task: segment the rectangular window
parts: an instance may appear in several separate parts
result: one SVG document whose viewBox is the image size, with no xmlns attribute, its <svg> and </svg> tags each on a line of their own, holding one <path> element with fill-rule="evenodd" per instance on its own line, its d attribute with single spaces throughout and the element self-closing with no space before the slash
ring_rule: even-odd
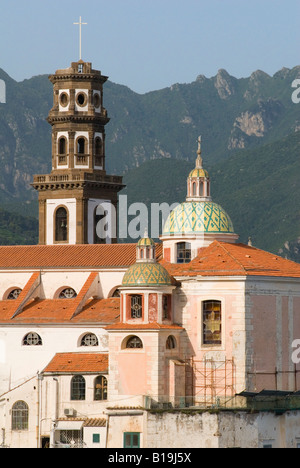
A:
<svg viewBox="0 0 300 468">
<path fill-rule="evenodd" d="M 137 318 L 142 318 L 142 296 L 140 295 L 134 295 L 136 296 L 131 296 L 131 317 L 132 319 Z"/>
<path fill-rule="evenodd" d="M 171 295 L 163 295 L 163 320 L 171 320 Z"/>
<path fill-rule="evenodd" d="M 221 302 L 212 300 L 210 301 L 203 301 L 203 345 L 221 345 Z"/>
<path fill-rule="evenodd" d="M 177 263 L 189 263 L 191 260 L 191 244 L 189 243 L 182 242 L 177 244 Z"/>
<path fill-rule="evenodd" d="M 124 448 L 140 448 L 140 433 L 135 433 L 127 432 L 129 433 L 124 433 Z"/>
<path fill-rule="evenodd" d="M 100 434 L 96 433 L 94 434 L 93 435 L 93 443 L 98 443 L 99 445 L 100 441 Z"/>
</svg>

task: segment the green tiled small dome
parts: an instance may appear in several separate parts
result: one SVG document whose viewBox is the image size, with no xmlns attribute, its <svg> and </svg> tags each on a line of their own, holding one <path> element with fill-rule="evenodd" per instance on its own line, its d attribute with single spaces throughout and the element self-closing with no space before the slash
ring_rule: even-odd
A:
<svg viewBox="0 0 300 468">
<path fill-rule="evenodd" d="M 140 246 L 151 246 L 155 245 L 155 243 L 152 239 L 148 237 L 144 237 L 139 240 L 137 245 Z"/>
<path fill-rule="evenodd" d="M 192 170 L 189 175 L 190 178 L 198 178 L 196 177 L 203 178 L 209 178 L 209 174 L 208 173 L 205 169 L 201 168 L 196 168 Z"/>
<path fill-rule="evenodd" d="M 168 286 L 172 284 L 172 280 L 168 272 L 163 266 L 158 263 L 140 262 L 133 265 L 127 270 L 123 278 L 122 285 L 125 286 Z"/>
</svg>

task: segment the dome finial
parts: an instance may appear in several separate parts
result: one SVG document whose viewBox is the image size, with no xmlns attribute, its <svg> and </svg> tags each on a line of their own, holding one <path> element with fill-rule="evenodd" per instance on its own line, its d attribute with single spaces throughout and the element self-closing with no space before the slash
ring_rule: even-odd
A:
<svg viewBox="0 0 300 468">
<path fill-rule="evenodd" d="M 196 169 L 202 169 L 202 166 L 203 160 L 201 156 L 201 146 L 202 138 L 203 137 L 199 136 L 197 142 L 198 140 L 197 160 L 196 158 Z"/>
</svg>

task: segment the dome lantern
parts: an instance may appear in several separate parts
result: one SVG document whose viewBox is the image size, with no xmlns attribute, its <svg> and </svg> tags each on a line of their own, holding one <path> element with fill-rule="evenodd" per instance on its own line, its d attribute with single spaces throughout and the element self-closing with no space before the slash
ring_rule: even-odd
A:
<svg viewBox="0 0 300 468">
<path fill-rule="evenodd" d="M 212 201 L 210 194 L 210 180 L 208 172 L 203 167 L 203 160 L 201 156 L 201 137 L 199 137 L 196 163 L 195 167 L 190 173 L 187 179 L 187 196 L 186 201 L 178 205 L 170 213 L 164 225 L 161 237 L 160 237 L 163 242 L 163 254 L 165 261 L 173 263 L 187 263 L 194 259 L 199 253 L 199 249 L 206 247 L 216 240 L 222 242 L 235 243 L 239 236 L 235 234 L 232 222 L 225 210 L 218 204 Z"/>
<path fill-rule="evenodd" d="M 142 237 L 137 243 L 136 252 L 136 262 L 141 262 L 154 263 L 155 261 L 155 243 L 152 239 L 148 237 L 148 233 L 146 229 L 143 239 Z"/>
<path fill-rule="evenodd" d="M 207 201 L 211 200 L 210 193 L 210 180 L 208 172 L 203 168 L 203 160 L 201 156 L 201 145 L 202 139 L 199 135 L 198 140 L 198 146 L 196 164 L 194 169 L 190 173 L 187 180 L 187 201 Z"/>
</svg>

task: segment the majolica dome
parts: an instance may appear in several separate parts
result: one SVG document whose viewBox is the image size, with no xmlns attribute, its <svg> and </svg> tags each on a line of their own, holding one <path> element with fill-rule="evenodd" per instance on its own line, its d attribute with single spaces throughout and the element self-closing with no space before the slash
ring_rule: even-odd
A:
<svg viewBox="0 0 300 468">
<path fill-rule="evenodd" d="M 150 238 L 146 235 L 145 237 L 140 239 L 138 242 L 137 246 L 154 246 L 155 244 L 155 242 Z"/>
<path fill-rule="evenodd" d="M 232 221 L 224 209 L 218 204 L 213 202 L 210 195 L 210 181 L 208 172 L 203 167 L 203 161 L 201 155 L 201 137 L 199 137 L 196 164 L 195 168 L 190 173 L 187 180 L 188 193 L 186 201 L 177 206 L 169 215 L 163 229 L 162 236 L 196 236 L 213 235 L 226 234 L 235 235 Z"/>
<path fill-rule="evenodd" d="M 229 216 L 221 206 L 211 201 L 199 202 L 195 201 L 180 203 L 170 214 L 164 226 L 162 235 L 165 236 L 188 235 L 211 233 L 228 233 L 233 234 L 234 230 L 232 222 Z"/>
<path fill-rule="evenodd" d="M 189 177 L 192 178 L 198 178 L 196 177 L 204 178 L 208 178 L 209 176 L 208 172 L 205 169 L 201 168 L 195 168 L 189 173 Z"/>
<path fill-rule="evenodd" d="M 172 284 L 172 279 L 166 269 L 156 261 L 155 250 L 155 242 L 149 237 L 146 230 L 144 237 L 139 240 L 137 244 L 137 252 L 136 263 L 131 266 L 126 272 L 123 278 L 122 285 L 125 286 L 168 286 Z"/>
<path fill-rule="evenodd" d="M 136 263 L 130 267 L 126 272 L 123 278 L 122 285 L 125 286 L 168 286 L 172 284 L 172 280 L 170 276 L 164 267 L 158 263 L 142 262 L 144 263 Z"/>
</svg>

